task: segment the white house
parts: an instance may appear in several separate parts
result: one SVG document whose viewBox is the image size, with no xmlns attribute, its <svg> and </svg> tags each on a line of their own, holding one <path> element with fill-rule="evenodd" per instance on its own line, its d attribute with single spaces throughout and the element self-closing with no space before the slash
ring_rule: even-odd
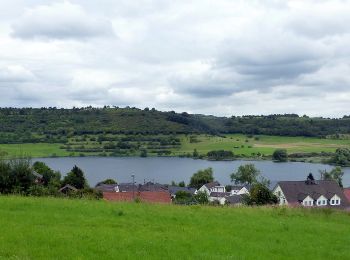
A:
<svg viewBox="0 0 350 260">
<path fill-rule="evenodd" d="M 207 193 L 208 197 L 209 196 L 211 192 L 225 193 L 226 191 L 225 186 L 220 185 L 220 183 L 216 181 L 215 182 L 211 182 L 203 185 L 202 187 L 198 189 L 198 191 Z"/>
<path fill-rule="evenodd" d="M 345 208 L 349 207 L 349 203 L 346 199 L 344 195 L 343 191 L 336 181 L 332 180 L 317 180 L 317 181 L 308 178 L 306 181 L 284 181 L 278 182 L 276 186 L 272 192 L 277 196 L 279 201 L 279 205 L 303 206 L 306 207 L 336 207 Z"/>
<path fill-rule="evenodd" d="M 247 186 L 232 186 L 231 189 L 231 195 L 238 195 L 249 194 L 249 191 Z"/>
</svg>

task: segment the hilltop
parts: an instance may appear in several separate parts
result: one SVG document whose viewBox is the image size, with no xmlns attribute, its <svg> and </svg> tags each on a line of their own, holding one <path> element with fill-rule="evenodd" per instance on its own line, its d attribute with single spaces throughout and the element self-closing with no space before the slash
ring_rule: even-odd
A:
<svg viewBox="0 0 350 260">
<path fill-rule="evenodd" d="M 136 203 L 110 203 L 103 201 L 96 201 L 44 198 L 8 197 L 0 196 L 0 258 L 39 259 L 65 258 L 94 259 L 109 259 L 113 258 L 126 259 L 144 258 L 161 259 L 226 259 L 230 258 L 251 259 L 283 259 L 287 258 L 300 259 L 343 259 L 349 257 L 350 249 L 347 245 L 350 238 L 350 219 L 348 213 L 325 210 L 316 210 L 281 208 L 241 208 L 159 205 Z"/>
</svg>

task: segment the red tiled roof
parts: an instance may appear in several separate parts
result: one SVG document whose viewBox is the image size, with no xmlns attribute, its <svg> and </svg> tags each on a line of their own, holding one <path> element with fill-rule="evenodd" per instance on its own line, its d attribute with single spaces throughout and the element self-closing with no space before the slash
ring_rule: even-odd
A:
<svg viewBox="0 0 350 260">
<path fill-rule="evenodd" d="M 103 198 L 110 201 L 132 201 L 136 198 L 140 198 L 142 202 L 159 203 L 171 203 L 171 197 L 169 192 L 155 191 L 144 191 L 142 192 L 134 192 L 136 193 L 130 192 L 104 192 L 103 194 Z"/>
<path fill-rule="evenodd" d="M 344 194 L 345 196 L 348 200 L 350 203 L 350 188 L 345 188 L 344 190 Z"/>
</svg>

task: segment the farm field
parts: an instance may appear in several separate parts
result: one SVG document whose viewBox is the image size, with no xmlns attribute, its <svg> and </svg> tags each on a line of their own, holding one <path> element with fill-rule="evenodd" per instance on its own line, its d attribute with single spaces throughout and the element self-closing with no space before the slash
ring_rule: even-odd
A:
<svg viewBox="0 0 350 260">
<path fill-rule="evenodd" d="M 0 259 L 116 259 L 236 259 L 343 259 L 348 258 L 350 251 L 348 244 L 350 237 L 350 217 L 349 213 L 324 210 L 291 209 L 283 208 L 239 208 L 191 206 L 158 205 L 138 203 L 113 203 L 102 201 L 77 200 L 50 198 L 34 198 L 10 196 L 0 196 Z"/>
<path fill-rule="evenodd" d="M 49 144 L 45 143 L 27 144 L 0 144 L 0 152 L 7 157 L 17 156 L 23 154 L 29 155 L 33 157 L 89 156 L 140 156 L 142 151 L 146 151 L 146 156 L 191 156 L 195 148 L 199 154 L 205 156 L 209 151 L 216 150 L 223 150 L 232 151 L 235 155 L 254 158 L 258 156 L 271 156 L 276 149 L 285 149 L 290 153 L 333 152 L 338 148 L 350 148 L 350 139 L 325 139 L 310 137 L 295 137 L 267 136 L 263 135 L 247 137 L 246 135 L 238 134 L 234 134 L 223 136 L 204 135 L 163 135 L 147 136 L 107 135 L 102 138 L 95 136 L 74 137 L 69 139 L 66 144 Z"/>
</svg>

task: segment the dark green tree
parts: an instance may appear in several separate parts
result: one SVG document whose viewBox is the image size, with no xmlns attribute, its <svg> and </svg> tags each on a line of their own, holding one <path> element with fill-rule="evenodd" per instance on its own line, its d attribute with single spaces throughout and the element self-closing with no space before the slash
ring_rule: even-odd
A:
<svg viewBox="0 0 350 260">
<path fill-rule="evenodd" d="M 43 176 L 43 184 L 46 186 L 52 185 L 54 186 L 58 186 L 60 185 L 61 175 L 58 171 L 54 171 L 48 166 L 43 162 L 40 162 L 38 161 L 33 164 L 33 168 L 35 171 Z"/>
<path fill-rule="evenodd" d="M 278 201 L 278 199 L 267 186 L 262 183 L 254 183 L 251 187 L 249 194 L 250 195 L 244 195 L 243 200 L 244 203 L 248 205 L 259 205 L 276 204 Z"/>
<path fill-rule="evenodd" d="M 273 160 L 280 162 L 284 162 L 288 161 L 288 157 L 287 150 L 285 149 L 279 149 L 275 150 L 272 156 Z"/>
<path fill-rule="evenodd" d="M 84 173 L 80 168 L 75 165 L 71 171 L 65 176 L 63 181 L 63 185 L 69 184 L 73 186 L 78 189 L 83 189 L 88 187 L 87 182 L 85 178 Z"/>
<path fill-rule="evenodd" d="M 205 192 L 199 191 L 198 193 L 194 195 L 194 200 L 199 204 L 208 204 L 209 202 L 208 194 Z"/>
<path fill-rule="evenodd" d="M 197 172 L 191 177 L 189 186 L 194 188 L 198 189 L 205 184 L 214 181 L 213 172 L 212 168 L 206 168 L 208 169 L 200 170 Z"/>
</svg>

